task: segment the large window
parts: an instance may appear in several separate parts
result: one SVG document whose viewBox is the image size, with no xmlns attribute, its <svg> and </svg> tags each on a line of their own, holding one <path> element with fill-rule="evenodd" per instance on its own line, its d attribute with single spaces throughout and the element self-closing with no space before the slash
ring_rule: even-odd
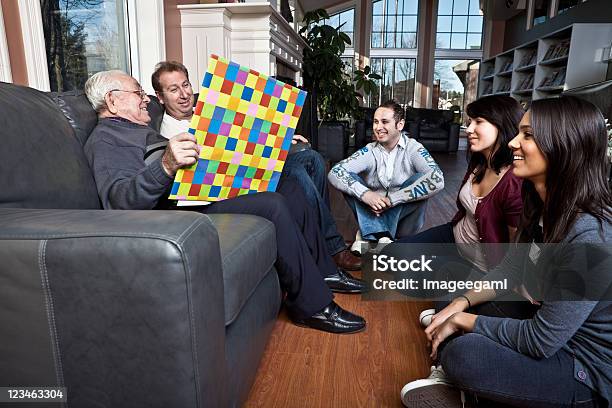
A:
<svg viewBox="0 0 612 408">
<path fill-rule="evenodd" d="M 50 90 L 55 91 L 81 89 L 89 76 L 100 71 L 112 69 L 119 69 L 129 72 L 128 47 L 126 38 L 124 0 L 40 0 L 50 83 Z"/>
<path fill-rule="evenodd" d="M 436 46 L 437 49 L 481 49 L 482 38 L 483 18 L 479 9 L 479 0 L 439 0 L 437 25 Z"/>
<path fill-rule="evenodd" d="M 418 0 L 377 0 L 372 2 L 372 25 L 371 48 L 404 48 L 413 49 L 417 47 L 417 38 Z"/>
<path fill-rule="evenodd" d="M 323 24 L 329 25 L 335 28 L 340 27 L 340 31 L 347 34 L 351 40 L 351 45 L 349 48 L 354 48 L 354 24 L 355 12 L 354 8 L 352 8 L 330 15 L 330 19 L 324 19 Z"/>
<path fill-rule="evenodd" d="M 451 109 L 463 112 L 466 105 L 477 99 L 477 93 L 479 66 L 479 60 L 460 60 L 436 59 L 434 67 L 434 76 L 432 100 L 432 107 L 434 108 L 447 110 Z"/>
<path fill-rule="evenodd" d="M 371 61 L 372 70 L 382 76 L 382 79 L 378 81 L 379 86 L 376 92 L 371 95 L 370 106 L 375 107 L 388 100 L 394 99 L 405 107 L 409 106 L 413 106 L 415 79 L 416 60 L 409 58 L 372 58 Z"/>
</svg>

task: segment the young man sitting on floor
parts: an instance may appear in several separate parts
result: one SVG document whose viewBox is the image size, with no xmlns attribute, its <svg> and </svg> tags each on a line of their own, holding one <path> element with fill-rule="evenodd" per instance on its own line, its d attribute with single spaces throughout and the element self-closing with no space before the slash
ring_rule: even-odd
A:
<svg viewBox="0 0 612 408">
<path fill-rule="evenodd" d="M 328 176 L 330 183 L 339 190 L 343 192 L 348 203 L 355 215 L 359 225 L 358 235 L 353 249 L 360 252 L 362 241 L 386 243 L 397 238 L 396 233 L 400 221 L 409 226 L 404 233 L 411 236 L 423 226 L 427 199 L 445 188 L 442 171 L 422 144 L 402 133 L 404 125 L 404 110 L 396 101 L 386 101 L 375 110 L 373 125 L 374 136 L 376 140 L 334 166 Z"/>
</svg>

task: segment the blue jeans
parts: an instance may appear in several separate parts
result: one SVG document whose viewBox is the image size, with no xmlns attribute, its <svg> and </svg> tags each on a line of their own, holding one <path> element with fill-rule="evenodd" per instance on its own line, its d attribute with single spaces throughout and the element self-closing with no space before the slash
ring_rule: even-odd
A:
<svg viewBox="0 0 612 408">
<path fill-rule="evenodd" d="M 568 351 L 560 350 L 549 358 L 535 359 L 515 351 L 479 334 L 469 333 L 450 340 L 441 351 L 440 360 L 443 368 L 451 381 L 459 388 L 474 394 L 483 402 L 487 402 L 483 406 L 541 407 L 546 408 L 573 407 L 599 407 L 603 400 L 587 386 L 575 380 L 573 357 Z"/>
<path fill-rule="evenodd" d="M 345 199 L 352 210 L 358 223 L 363 240 L 378 240 L 376 235 L 381 234 L 388 235 L 395 240 L 399 223 L 402 222 L 404 230 L 409 234 L 414 234 L 423 226 L 427 201 L 425 200 L 400 204 L 386 210 L 378 216 L 365 203 L 353 196 L 344 193 Z M 404 182 L 401 187 L 405 187 L 411 184 L 423 174 L 417 173 Z M 351 175 L 365 185 L 362 179 L 356 173 L 351 173 Z"/>
<path fill-rule="evenodd" d="M 321 231 L 325 239 L 326 246 L 330 256 L 347 249 L 344 240 L 340 233 L 338 232 L 336 224 L 330 209 L 329 190 L 328 190 L 324 159 L 319 153 L 311 149 L 307 149 L 295 153 L 288 156 L 284 166 L 281 178 L 281 183 L 284 178 L 295 180 L 302 188 L 309 206 L 317 211 L 319 216 L 318 222 Z"/>
</svg>

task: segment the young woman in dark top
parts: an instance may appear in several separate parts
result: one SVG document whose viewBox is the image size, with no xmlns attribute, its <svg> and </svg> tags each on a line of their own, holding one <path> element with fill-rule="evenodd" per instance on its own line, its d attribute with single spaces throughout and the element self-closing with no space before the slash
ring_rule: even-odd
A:
<svg viewBox="0 0 612 408">
<path fill-rule="evenodd" d="M 508 171 L 512 163 L 512 153 L 507 144 L 517 132 L 517 126 L 524 112 L 521 106 L 515 99 L 505 96 L 487 96 L 470 103 L 466 108 L 470 123 L 466 130 L 469 144 L 469 165 L 456 201 L 458 210 L 451 222 L 424 231 L 416 235 L 398 240 L 403 243 L 463 243 L 467 244 L 509 242 L 516 231 L 521 210 L 521 180 Z M 490 253 L 460 253 L 464 258 L 484 272 L 494 266 L 503 258 L 503 251 Z"/>
<path fill-rule="evenodd" d="M 492 300 L 503 292 L 486 289 L 479 292 L 472 290 L 458 297 L 435 316 L 425 332 L 432 345 L 432 358 L 438 357 L 447 376 L 426 379 L 406 384 L 400 396 L 407 407 L 461 406 L 465 399 L 451 385 L 470 392 L 490 406 L 543 407 L 610 407 L 612 396 L 612 303 L 608 297 L 589 293 L 576 300 L 543 296 L 540 307 L 532 318 L 524 319 L 480 315 L 464 312 L 474 306 Z M 510 143 L 514 156 L 513 173 L 525 179 L 523 212 L 518 232 L 519 241 L 527 245 L 513 245 L 504 260 L 482 280 L 489 281 L 508 279 L 510 289 L 523 285 L 527 293 L 541 293 L 542 280 L 534 282 L 523 279 L 545 276 L 556 278 L 567 271 L 563 266 L 551 267 L 542 261 L 548 249 L 537 242 L 561 244 L 564 250 L 597 246 L 604 256 L 598 256 L 599 268 L 589 267 L 587 281 L 596 278 L 604 290 L 612 285 L 612 275 L 610 243 L 612 239 L 612 196 L 607 182 L 608 162 L 606 156 L 607 136 L 603 117 L 597 108 L 588 102 L 572 97 L 534 101 L 520 123 L 520 132 Z M 529 275 L 521 274 L 531 266 Z M 557 247 L 558 254 L 562 259 L 564 254 Z M 588 258 L 586 265 L 596 260 Z"/>
<path fill-rule="evenodd" d="M 457 199 L 458 210 L 451 222 L 431 228 L 416 235 L 399 239 L 398 243 L 457 243 L 457 253 L 452 256 L 453 261 L 463 263 L 466 270 L 472 269 L 478 278 L 501 261 L 505 253 L 506 247 L 498 244 L 510 242 L 516 232 L 522 207 L 521 190 L 522 181 L 509 170 L 512 164 L 512 152 L 507 143 L 517 134 L 517 126 L 524 112 L 520 104 L 513 98 L 506 96 L 486 96 L 471 103 L 465 108 L 469 119 L 469 125 L 466 130 L 469 144 L 469 163 Z M 399 257 L 406 256 L 407 246 L 393 245 L 385 251 L 392 256 L 396 251 Z M 425 327 L 435 313 L 435 308 L 422 311 L 418 318 Z"/>
</svg>

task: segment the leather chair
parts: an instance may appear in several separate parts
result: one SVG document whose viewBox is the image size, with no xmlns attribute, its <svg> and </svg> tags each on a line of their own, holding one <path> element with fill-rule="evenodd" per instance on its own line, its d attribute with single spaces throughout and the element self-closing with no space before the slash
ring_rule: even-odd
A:
<svg viewBox="0 0 612 408">
<path fill-rule="evenodd" d="M 375 108 L 361 107 L 363 119 L 359 120 L 355 122 L 355 150 L 358 150 L 365 146 L 369 143 L 373 141 L 373 127 L 374 115 L 376 110 Z"/>
<path fill-rule="evenodd" d="M 0 164 L 0 260 L 0 368 L 0 385 L 67 387 L 68 407 L 239 407 L 246 399 L 280 307 L 281 293 L 274 265 L 276 252 L 273 224 L 259 217 L 243 215 L 206 215 L 184 211 L 102 211 L 92 174 L 82 148 L 97 119 L 83 93 L 46 94 L 30 88 L 0 82 Z M 66 405 L 41 403 L 37 407 Z"/>
<path fill-rule="evenodd" d="M 459 133 L 459 125 L 453 122 L 453 112 L 446 110 L 440 110 L 416 108 L 408 108 L 406 111 L 406 125 L 404 129 L 409 131 L 410 137 L 414 138 L 424 145 L 430 152 L 456 152 L 458 149 Z"/>
</svg>

